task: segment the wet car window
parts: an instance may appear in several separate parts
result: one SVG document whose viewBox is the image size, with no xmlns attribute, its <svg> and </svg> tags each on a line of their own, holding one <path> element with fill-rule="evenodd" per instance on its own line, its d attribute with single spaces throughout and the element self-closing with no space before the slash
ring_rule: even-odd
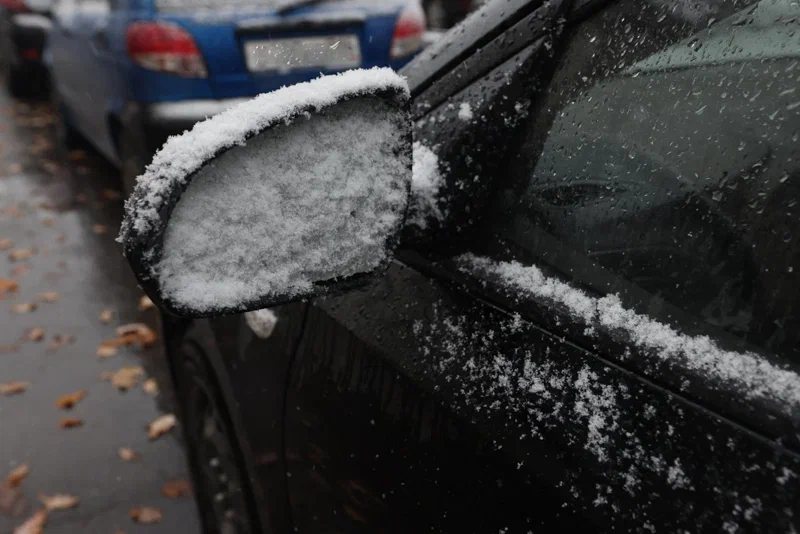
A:
<svg viewBox="0 0 800 534">
<path fill-rule="evenodd" d="M 537 114 L 532 115 L 516 159 L 508 167 L 514 186 L 502 193 L 493 228 L 532 262 L 543 265 L 597 293 L 619 293 L 623 303 L 686 330 L 711 335 L 800 362 L 800 243 L 800 4 L 791 1 L 670 3 L 652 0 L 639 7 L 613 5 L 576 28 Z"/>
</svg>

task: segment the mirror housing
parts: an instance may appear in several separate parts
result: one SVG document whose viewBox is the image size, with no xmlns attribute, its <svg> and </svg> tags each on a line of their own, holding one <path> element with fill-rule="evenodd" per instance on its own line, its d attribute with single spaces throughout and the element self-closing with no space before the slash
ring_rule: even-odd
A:
<svg viewBox="0 0 800 534">
<path fill-rule="evenodd" d="M 399 240 L 408 207 L 412 164 L 412 126 L 409 91 L 405 80 L 389 69 L 348 71 L 261 95 L 196 125 L 192 130 L 169 139 L 147 168 L 125 206 L 125 216 L 119 238 L 134 273 L 148 296 L 166 312 L 185 317 L 205 317 L 250 311 L 358 286 L 386 269 Z"/>
</svg>

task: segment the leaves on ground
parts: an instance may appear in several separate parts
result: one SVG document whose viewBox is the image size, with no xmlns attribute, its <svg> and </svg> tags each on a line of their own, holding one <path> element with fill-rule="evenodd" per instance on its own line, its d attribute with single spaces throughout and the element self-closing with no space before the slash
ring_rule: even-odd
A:
<svg viewBox="0 0 800 534">
<path fill-rule="evenodd" d="M 8 255 L 10 261 L 23 261 L 28 259 L 32 257 L 35 253 L 34 249 L 25 248 L 27 249 L 14 249 L 9 252 Z"/>
<path fill-rule="evenodd" d="M 23 314 L 32 312 L 37 309 L 37 304 L 33 302 L 23 302 L 25 303 L 20 303 L 12 305 L 12 310 L 16 313 Z"/>
<path fill-rule="evenodd" d="M 101 358 L 107 358 L 116 355 L 118 350 L 116 346 L 107 344 L 108 343 L 104 342 L 97 348 L 96 355 Z"/>
<path fill-rule="evenodd" d="M 0 395 L 8 396 L 23 393 L 30 386 L 30 382 L 26 381 L 10 381 L 12 382 L 0 383 Z"/>
<path fill-rule="evenodd" d="M 37 294 L 37 300 L 44 302 L 54 302 L 59 300 L 60 296 L 58 292 L 52 291 L 46 292 L 41 292 Z"/>
<path fill-rule="evenodd" d="M 136 336 L 136 341 L 141 347 L 146 348 L 154 344 L 158 338 L 156 332 L 144 323 L 131 323 L 117 327 L 116 333 L 119 338 L 123 338 L 132 334 Z"/>
<path fill-rule="evenodd" d="M 39 342 L 43 340 L 45 336 L 45 329 L 41 327 L 35 327 L 30 329 L 26 335 L 26 339 L 30 341 Z"/>
<path fill-rule="evenodd" d="M 177 422 L 177 420 L 174 414 L 164 414 L 151 422 L 148 428 L 148 437 L 152 440 L 156 439 L 173 429 Z"/>
<path fill-rule="evenodd" d="M 16 487 L 20 485 L 23 480 L 27 477 L 30 471 L 28 463 L 24 463 L 12 469 L 8 474 L 5 480 L 6 484 L 10 487 Z"/>
<path fill-rule="evenodd" d="M 79 390 L 72 393 L 67 394 L 63 395 L 57 399 L 56 404 L 57 408 L 62 409 L 70 409 L 72 408 L 85 397 L 87 393 L 86 390 Z"/>
<path fill-rule="evenodd" d="M 15 293 L 18 289 L 18 284 L 15 280 L 8 278 L 0 278 L 0 299 L 4 298 L 10 293 Z"/>
<path fill-rule="evenodd" d="M 156 396 L 160 393 L 159 387 L 157 382 L 153 377 L 144 381 L 142 385 L 142 389 L 148 394 L 152 396 Z"/>
<path fill-rule="evenodd" d="M 42 534 L 43 528 L 47 521 L 47 517 L 48 511 L 44 508 L 38 510 L 27 520 L 16 528 L 13 532 L 13 534 Z"/>
<path fill-rule="evenodd" d="M 120 458 L 124 461 L 129 462 L 140 461 L 141 457 L 140 453 L 137 452 L 131 448 L 123 447 L 118 449 L 118 454 Z"/>
<path fill-rule="evenodd" d="M 138 366 L 127 366 L 107 375 L 112 385 L 116 387 L 122 391 L 126 391 L 134 387 L 138 384 L 139 380 L 144 374 L 143 368 Z M 103 375 L 101 375 L 101 379 L 103 379 Z"/>
<path fill-rule="evenodd" d="M 145 311 L 154 308 L 155 306 L 151 299 L 145 295 L 140 298 L 138 307 L 140 311 Z"/>
<path fill-rule="evenodd" d="M 71 335 L 67 334 L 55 334 L 48 345 L 48 350 L 54 351 L 59 349 L 64 346 L 72 343 L 75 341 L 75 337 Z"/>
<path fill-rule="evenodd" d="M 113 310 L 107 309 L 101 312 L 99 316 L 99 319 L 102 323 L 107 324 L 109 323 L 113 320 L 114 314 Z"/>
<path fill-rule="evenodd" d="M 162 495 L 168 498 L 178 498 L 191 496 L 192 492 L 191 484 L 186 479 L 173 479 L 164 483 L 161 490 Z"/>
<path fill-rule="evenodd" d="M 0 250 L 5 250 L 9 249 L 13 247 L 13 243 L 10 239 L 6 238 L 0 238 Z"/>
<path fill-rule="evenodd" d="M 76 507 L 79 503 L 79 498 L 75 496 L 67 494 L 55 494 L 50 496 L 42 494 L 39 494 L 39 499 L 48 511 L 69 509 Z"/>
<path fill-rule="evenodd" d="M 82 419 L 73 417 L 68 417 L 62 419 L 59 424 L 60 428 L 65 429 L 69 429 L 79 427 L 85 423 Z"/>
<path fill-rule="evenodd" d="M 142 524 L 153 524 L 160 523 L 164 517 L 160 508 L 144 506 L 145 507 L 135 507 L 130 509 L 129 514 L 132 519 L 137 523 Z"/>
</svg>

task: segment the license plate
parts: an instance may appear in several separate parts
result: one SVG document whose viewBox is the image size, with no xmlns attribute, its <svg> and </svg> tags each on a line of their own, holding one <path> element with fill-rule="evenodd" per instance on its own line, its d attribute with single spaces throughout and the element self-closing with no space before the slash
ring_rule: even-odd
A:
<svg viewBox="0 0 800 534">
<path fill-rule="evenodd" d="M 341 36 L 303 37 L 247 41 L 244 46 L 245 59 L 248 70 L 252 72 L 275 71 L 283 72 L 303 68 L 313 68 L 340 69 L 353 68 L 361 65 L 361 53 L 358 37 L 354 35 L 339 35 Z"/>
</svg>

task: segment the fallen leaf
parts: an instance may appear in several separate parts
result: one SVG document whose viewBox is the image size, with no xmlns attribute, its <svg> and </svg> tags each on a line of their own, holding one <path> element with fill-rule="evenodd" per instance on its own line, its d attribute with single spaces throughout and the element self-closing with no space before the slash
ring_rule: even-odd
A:
<svg viewBox="0 0 800 534">
<path fill-rule="evenodd" d="M 17 174 L 21 172 L 23 168 L 21 164 L 17 163 L 11 163 L 11 164 L 7 166 L 7 172 L 10 174 Z"/>
<path fill-rule="evenodd" d="M 108 308 L 100 313 L 99 318 L 100 321 L 106 324 L 110 323 L 113 320 L 114 312 Z"/>
<path fill-rule="evenodd" d="M 14 529 L 13 534 L 42 534 L 43 528 L 47 521 L 47 517 L 48 511 L 44 508 L 38 510 L 26 521 Z"/>
<path fill-rule="evenodd" d="M 55 334 L 52 339 L 48 346 L 48 350 L 54 351 L 66 345 L 74 342 L 75 338 L 74 336 L 66 334 Z"/>
<path fill-rule="evenodd" d="M 10 261 L 21 261 L 26 260 L 32 257 L 36 252 L 32 249 L 12 249 L 8 254 Z"/>
<path fill-rule="evenodd" d="M 15 352 L 20 348 L 16 345 L 0 345 L 0 354 L 11 353 L 11 352 Z"/>
<path fill-rule="evenodd" d="M 161 522 L 163 515 L 160 509 L 153 507 L 148 507 L 133 507 L 129 512 L 130 517 L 137 523 L 142 524 L 153 524 Z"/>
<path fill-rule="evenodd" d="M 101 358 L 107 358 L 115 356 L 118 350 L 116 346 L 109 345 L 104 342 L 98 348 L 96 352 L 97 356 Z"/>
<path fill-rule="evenodd" d="M 174 414 L 165 414 L 152 421 L 148 428 L 148 435 L 149 439 L 153 440 L 170 431 L 176 424 L 177 420 Z"/>
<path fill-rule="evenodd" d="M 141 455 L 137 452 L 130 448 L 123 447 L 118 449 L 118 454 L 120 458 L 124 461 L 129 462 L 137 461 L 141 459 Z"/>
<path fill-rule="evenodd" d="M 118 337 L 124 337 L 132 334 L 136 336 L 136 341 L 141 347 L 146 348 L 157 342 L 157 333 L 144 323 L 132 323 L 120 326 L 115 330 Z"/>
<path fill-rule="evenodd" d="M 66 235 L 62 233 L 63 234 L 59 234 L 56 238 L 56 241 L 60 243 L 64 242 L 66 239 Z"/>
<path fill-rule="evenodd" d="M 0 238 L 0 250 L 6 250 L 12 247 L 13 243 L 10 239 L 6 238 Z"/>
<path fill-rule="evenodd" d="M 23 302 L 25 303 L 20 303 L 12 305 L 12 310 L 16 313 L 24 314 L 25 313 L 29 313 L 37 309 L 36 303 L 30 302 Z"/>
<path fill-rule="evenodd" d="M 161 490 L 162 495 L 168 498 L 178 498 L 191 496 L 192 492 L 191 484 L 186 479 L 174 479 L 164 483 Z"/>
<path fill-rule="evenodd" d="M 42 220 L 42 224 L 45 226 L 49 227 L 53 227 L 55 222 L 53 218 L 51 217 L 44 217 Z"/>
<path fill-rule="evenodd" d="M 157 396 L 159 393 L 159 386 L 154 378 L 151 378 L 144 381 L 142 385 L 142 389 L 147 393 L 152 396 Z"/>
<path fill-rule="evenodd" d="M 0 484 L 0 516 L 13 517 L 17 517 L 25 513 L 28 508 L 24 493 L 20 487 L 12 487 L 6 482 Z"/>
<path fill-rule="evenodd" d="M 9 216 L 17 218 L 22 218 L 24 215 L 23 211 L 17 206 L 11 206 L 5 209 L 4 209 L 2 213 Z"/>
<path fill-rule="evenodd" d="M 68 154 L 68 158 L 72 161 L 74 161 L 81 160 L 86 158 L 86 152 L 82 150 L 76 149 L 75 150 L 71 150 Z"/>
<path fill-rule="evenodd" d="M 126 391 L 134 387 L 138 384 L 139 378 L 144 374 L 144 370 L 140 367 L 124 367 L 114 372 L 110 379 L 112 384 L 113 385 L 122 391 Z"/>
<path fill-rule="evenodd" d="M 84 422 L 81 418 L 67 417 L 69 418 L 64 418 L 60 421 L 59 426 L 64 429 L 68 429 L 83 426 Z"/>
<path fill-rule="evenodd" d="M 46 292 L 41 292 L 36 295 L 39 301 L 46 302 L 54 302 L 59 300 L 60 296 L 58 292 L 52 291 Z"/>
<path fill-rule="evenodd" d="M 27 477 L 30 471 L 28 463 L 25 463 L 18 466 L 10 471 L 6 478 L 6 483 L 11 487 L 15 487 L 19 486 L 22 481 Z"/>
<path fill-rule="evenodd" d="M 40 494 L 39 499 L 48 511 L 69 509 L 77 506 L 79 502 L 79 498 L 68 494 L 56 494 L 49 496 Z"/>
<path fill-rule="evenodd" d="M 109 200 L 118 200 L 122 198 L 122 194 L 118 191 L 111 189 L 105 189 L 102 194 L 103 198 Z"/>
<path fill-rule="evenodd" d="M 108 230 L 108 226 L 104 224 L 94 224 L 92 228 L 94 233 L 99 235 L 101 234 L 105 234 Z"/>
<path fill-rule="evenodd" d="M 151 299 L 147 296 L 145 295 L 140 298 L 138 307 L 140 311 L 145 311 L 154 308 L 155 306 Z"/>
<path fill-rule="evenodd" d="M 69 409 L 73 408 L 76 404 L 84 398 L 87 394 L 85 390 L 79 390 L 72 393 L 67 394 L 63 395 L 57 399 L 56 404 L 57 408 L 62 409 Z"/>
<path fill-rule="evenodd" d="M 8 396 L 18 394 L 25 392 L 30 385 L 30 382 L 26 381 L 10 381 L 12 382 L 0 383 L 0 395 Z"/>
<path fill-rule="evenodd" d="M 27 264 L 20 264 L 22 265 L 17 265 L 11 270 L 11 274 L 14 276 L 21 276 L 26 274 L 30 269 Z"/>
<path fill-rule="evenodd" d="M 13 293 L 17 291 L 19 286 L 15 280 L 8 278 L 0 278 L 0 299 L 5 298 L 8 293 Z"/>
<path fill-rule="evenodd" d="M 34 327 L 27 332 L 26 338 L 30 341 L 38 342 L 43 340 L 45 336 L 45 332 L 44 328 L 40 327 Z"/>
</svg>

